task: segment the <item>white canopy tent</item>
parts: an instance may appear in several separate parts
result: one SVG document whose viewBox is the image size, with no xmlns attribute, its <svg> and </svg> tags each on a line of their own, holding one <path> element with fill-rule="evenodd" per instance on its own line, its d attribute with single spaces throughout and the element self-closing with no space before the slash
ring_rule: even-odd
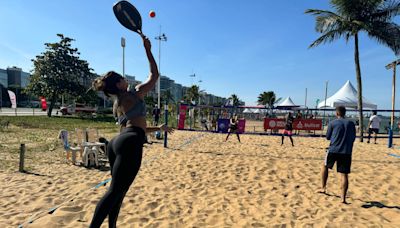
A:
<svg viewBox="0 0 400 228">
<path fill-rule="evenodd" d="M 349 80 L 348 80 L 342 88 L 338 90 L 335 94 L 330 97 L 326 99 L 326 107 L 325 104 L 325 100 L 324 100 L 318 104 L 318 108 L 332 107 L 332 108 L 340 106 L 357 109 L 358 105 L 357 91 L 354 87 Z M 377 105 L 369 101 L 365 98 L 363 96 L 363 108 L 372 109 L 377 109 Z"/>
<path fill-rule="evenodd" d="M 279 109 L 289 109 L 299 107 L 299 105 L 294 104 L 294 102 L 292 101 L 290 97 L 288 97 L 285 99 L 280 103 L 276 106 Z"/>
<path fill-rule="evenodd" d="M 248 114 L 250 114 L 254 112 L 250 109 L 248 108 L 245 108 L 243 111 L 243 113 Z"/>
</svg>

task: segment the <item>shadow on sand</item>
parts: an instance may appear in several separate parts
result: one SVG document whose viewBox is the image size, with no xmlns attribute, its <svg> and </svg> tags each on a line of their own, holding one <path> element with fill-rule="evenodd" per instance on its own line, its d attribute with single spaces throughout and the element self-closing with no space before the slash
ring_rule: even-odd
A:
<svg viewBox="0 0 400 228">
<path fill-rule="evenodd" d="M 364 203 L 367 203 L 361 206 L 364 208 L 370 208 L 374 207 L 381 208 L 396 209 L 400 210 L 400 206 L 388 206 L 381 203 L 377 201 L 368 201 Z"/>
</svg>

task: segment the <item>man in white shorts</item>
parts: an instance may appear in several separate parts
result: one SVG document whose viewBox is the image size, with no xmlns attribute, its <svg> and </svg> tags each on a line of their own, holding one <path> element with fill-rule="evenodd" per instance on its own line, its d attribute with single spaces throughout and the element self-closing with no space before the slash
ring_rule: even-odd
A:
<svg viewBox="0 0 400 228">
<path fill-rule="evenodd" d="M 368 136 L 368 140 L 367 143 L 370 143 L 371 134 L 374 133 L 374 142 L 376 145 L 377 138 L 377 134 L 379 134 L 379 131 L 381 119 L 377 116 L 377 111 L 373 110 L 372 113 L 373 115 L 370 117 L 368 126 L 369 126 Z"/>
</svg>

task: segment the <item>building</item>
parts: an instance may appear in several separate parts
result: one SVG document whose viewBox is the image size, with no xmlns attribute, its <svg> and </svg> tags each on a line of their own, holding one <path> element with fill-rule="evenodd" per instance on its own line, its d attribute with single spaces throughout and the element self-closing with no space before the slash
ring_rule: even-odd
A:
<svg viewBox="0 0 400 228">
<path fill-rule="evenodd" d="M 126 74 L 125 77 L 130 87 L 133 88 L 137 85 L 141 83 L 142 82 L 137 80 L 136 81 L 135 76 L 131 76 Z"/>
<path fill-rule="evenodd" d="M 10 90 L 16 93 L 18 99 L 17 100 L 18 104 L 20 104 L 20 102 L 25 102 L 23 101 L 27 98 L 21 92 L 27 85 L 29 82 L 30 73 L 24 72 L 23 73 L 22 69 L 14 66 L 15 67 L 9 67 L 6 69 L 0 69 L 0 107 L 8 107 L 10 104 L 9 97 L 7 91 L 8 90 Z"/>
<path fill-rule="evenodd" d="M 7 70 L 1 69 L 0 69 L 0 82 L 1 86 L 7 88 L 8 86 L 8 77 Z"/>
<path fill-rule="evenodd" d="M 29 82 L 29 80 L 30 74 L 26 72 L 23 72 L 21 68 L 13 67 L 9 68 L 8 67 L 6 71 L 7 73 L 7 84 L 9 84 L 5 87 L 18 88 L 25 88 Z M 1 75 L 0 76 L 1 79 Z"/>
<path fill-rule="evenodd" d="M 176 84 L 174 83 L 172 87 L 172 94 L 174 98 L 174 101 L 178 102 L 178 101 L 182 100 L 183 96 L 183 86 L 180 84 Z"/>
</svg>

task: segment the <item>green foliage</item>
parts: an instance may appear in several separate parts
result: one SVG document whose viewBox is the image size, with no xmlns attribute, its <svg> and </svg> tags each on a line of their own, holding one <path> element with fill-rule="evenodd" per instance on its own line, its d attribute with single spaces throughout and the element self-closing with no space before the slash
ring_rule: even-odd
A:
<svg viewBox="0 0 400 228">
<path fill-rule="evenodd" d="M 400 54 L 400 27 L 392 21 L 395 17 L 400 15 L 400 1 L 368 0 L 331 0 L 331 5 L 338 12 L 333 12 L 325 10 L 311 9 L 306 10 L 306 13 L 316 16 L 316 31 L 323 34 L 319 38 L 310 45 L 310 47 L 315 47 L 321 44 L 332 42 L 340 38 L 344 38 L 348 41 L 352 37 L 361 32 L 366 32 L 369 37 L 386 46 L 392 49 L 396 55 Z"/>
<path fill-rule="evenodd" d="M 281 99 L 282 98 L 276 99 L 276 94 L 272 91 L 267 91 L 269 92 L 264 92 L 259 95 L 258 98 L 258 104 L 263 105 L 264 105 L 269 108 L 273 108 L 275 104 L 279 102 Z"/>
<path fill-rule="evenodd" d="M 200 95 L 199 86 L 196 85 L 192 85 L 187 91 L 184 97 L 185 102 L 191 103 L 196 102 L 196 104 L 199 99 Z"/>
<path fill-rule="evenodd" d="M 146 107 L 147 111 L 151 113 L 153 109 L 157 103 L 156 99 L 151 96 L 146 96 L 145 95 L 144 100 L 146 104 Z"/>
<path fill-rule="evenodd" d="M 166 100 L 169 104 L 170 103 L 176 101 L 174 100 L 174 96 L 172 94 L 170 90 L 166 90 L 164 91 L 163 91 L 161 95 L 161 99 L 162 103 L 165 103 Z"/>
<path fill-rule="evenodd" d="M 92 103 L 94 97 L 93 93 L 86 93 L 90 82 L 94 77 L 94 75 L 86 60 L 80 60 L 78 49 L 71 47 L 71 42 L 74 40 L 61 34 L 56 34 L 61 40 L 56 43 L 45 43 L 46 51 L 37 56 L 33 59 L 34 69 L 30 78 L 30 83 L 27 85 L 26 92 L 36 96 L 44 96 L 50 101 L 49 116 L 56 100 L 61 94 L 68 94 L 76 97 L 84 101 L 88 101 Z"/>
<path fill-rule="evenodd" d="M 229 99 L 233 100 L 232 101 L 232 105 L 235 106 L 239 106 L 240 105 L 240 101 L 237 95 L 236 94 L 232 94 Z"/>
</svg>

